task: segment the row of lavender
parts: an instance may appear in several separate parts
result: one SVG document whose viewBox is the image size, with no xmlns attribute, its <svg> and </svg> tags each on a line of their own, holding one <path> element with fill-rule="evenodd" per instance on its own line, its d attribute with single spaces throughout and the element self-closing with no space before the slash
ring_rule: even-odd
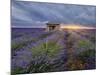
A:
<svg viewBox="0 0 100 75">
<path fill-rule="evenodd" d="M 12 29 L 12 57 L 11 55 L 12 61 L 12 65 L 11 63 L 12 69 L 12 74 L 21 73 L 32 73 L 43 72 L 58 71 L 62 71 L 67 70 L 65 62 L 67 59 L 66 54 L 66 52 L 67 54 L 66 49 L 64 45 L 64 43 L 63 36 L 64 38 L 63 32 L 57 32 L 59 31 L 53 32 L 45 32 L 45 30 L 43 29 Z"/>
<path fill-rule="evenodd" d="M 83 29 L 85 30 L 70 30 L 68 34 L 68 30 L 67 32 L 66 30 L 65 33 L 67 33 L 67 35 L 65 35 L 65 40 L 67 41 L 66 44 L 68 51 L 67 49 L 68 55 L 67 66 L 68 70 L 80 70 L 95 69 L 96 67 L 96 50 L 95 46 L 96 47 L 95 43 L 96 43 L 95 35 L 95 31 L 94 29 L 92 30 L 87 30 Z"/>
</svg>

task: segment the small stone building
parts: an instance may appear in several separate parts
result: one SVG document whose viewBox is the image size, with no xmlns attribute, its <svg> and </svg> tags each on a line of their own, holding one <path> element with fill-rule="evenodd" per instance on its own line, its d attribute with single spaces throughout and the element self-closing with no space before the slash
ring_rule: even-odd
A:
<svg viewBox="0 0 100 75">
<path fill-rule="evenodd" d="M 47 24 L 46 31 L 53 31 L 60 30 L 60 24 L 58 23 L 47 23 L 46 26 Z"/>
</svg>

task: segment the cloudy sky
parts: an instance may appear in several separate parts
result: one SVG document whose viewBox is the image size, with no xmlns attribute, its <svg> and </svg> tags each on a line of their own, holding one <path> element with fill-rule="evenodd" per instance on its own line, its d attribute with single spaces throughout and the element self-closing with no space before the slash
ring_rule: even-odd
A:
<svg viewBox="0 0 100 75">
<path fill-rule="evenodd" d="M 12 8 L 11 15 L 11 26 L 14 27 L 42 27 L 40 26 L 44 27 L 47 22 L 52 22 L 66 24 L 66 25 L 69 24 L 78 24 L 86 26 L 94 26 L 95 28 L 96 22 L 96 8 L 95 6 L 85 5 L 78 5 L 66 4 L 62 4 L 48 3 L 32 2 L 28 1 L 30 2 L 26 1 L 27 2 L 23 1 L 12 1 L 12 3 L 11 10 Z"/>
</svg>

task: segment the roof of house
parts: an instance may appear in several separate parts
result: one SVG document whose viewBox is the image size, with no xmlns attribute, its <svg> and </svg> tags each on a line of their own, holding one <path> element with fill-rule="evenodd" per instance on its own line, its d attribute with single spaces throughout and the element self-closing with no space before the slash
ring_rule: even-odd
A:
<svg viewBox="0 0 100 75">
<path fill-rule="evenodd" d="M 49 25 L 60 25 L 60 23 L 52 22 L 49 22 L 45 24 Z"/>
</svg>

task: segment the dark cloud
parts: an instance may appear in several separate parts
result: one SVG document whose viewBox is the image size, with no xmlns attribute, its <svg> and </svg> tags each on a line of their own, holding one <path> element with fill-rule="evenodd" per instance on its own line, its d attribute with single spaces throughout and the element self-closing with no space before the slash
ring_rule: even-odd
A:
<svg viewBox="0 0 100 75">
<path fill-rule="evenodd" d="M 95 6 L 85 5 L 77 5 L 67 4 L 63 4 L 47 3 L 34 2 L 16 1 L 12 1 L 12 26 L 17 26 L 15 27 L 19 26 L 17 27 L 22 26 L 26 26 L 28 25 L 30 27 L 34 25 L 40 26 L 40 23 L 43 27 L 44 26 L 46 22 L 55 22 L 69 24 L 77 24 L 88 25 L 95 26 L 96 22 L 96 8 Z"/>
</svg>

